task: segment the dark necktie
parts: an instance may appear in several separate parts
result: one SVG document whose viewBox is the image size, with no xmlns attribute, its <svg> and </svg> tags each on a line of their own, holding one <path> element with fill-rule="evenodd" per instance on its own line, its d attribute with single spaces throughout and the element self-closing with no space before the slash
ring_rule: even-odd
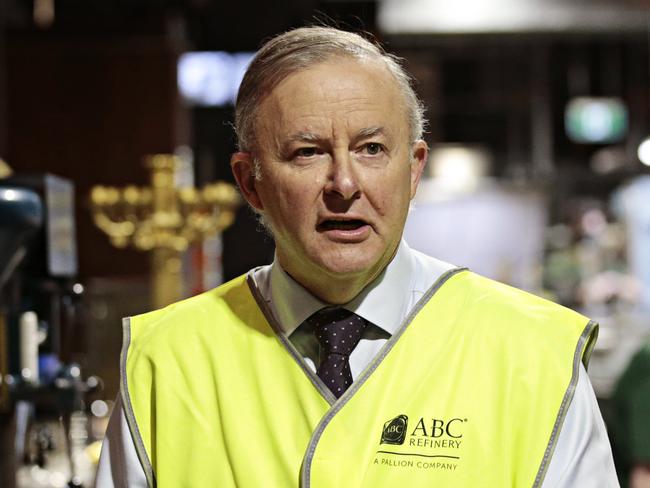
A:
<svg viewBox="0 0 650 488">
<path fill-rule="evenodd" d="M 342 308 L 326 308 L 315 313 L 306 320 L 313 325 L 315 334 L 321 347 L 321 361 L 316 373 L 328 387 L 336 398 L 340 397 L 352 383 L 352 376 L 349 363 L 349 356 L 358 343 L 368 322 L 354 313 Z"/>
</svg>

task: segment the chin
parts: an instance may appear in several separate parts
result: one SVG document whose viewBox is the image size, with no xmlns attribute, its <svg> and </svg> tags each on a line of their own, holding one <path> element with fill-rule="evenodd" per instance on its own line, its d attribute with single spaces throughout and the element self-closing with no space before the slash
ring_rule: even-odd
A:
<svg viewBox="0 0 650 488">
<path fill-rule="evenodd" d="M 372 268 L 372 266 L 363 265 L 362 263 L 356 263 L 338 262 L 330 264 L 326 263 L 320 266 L 324 272 L 331 276 L 340 277 L 357 276 L 369 272 Z"/>
<path fill-rule="evenodd" d="M 374 272 L 380 264 L 381 257 L 368 252 L 364 252 L 357 249 L 350 249 L 349 251 L 339 252 L 330 254 L 328 253 L 320 254 L 317 260 L 317 266 L 329 275 L 337 277 L 356 276 Z"/>
</svg>

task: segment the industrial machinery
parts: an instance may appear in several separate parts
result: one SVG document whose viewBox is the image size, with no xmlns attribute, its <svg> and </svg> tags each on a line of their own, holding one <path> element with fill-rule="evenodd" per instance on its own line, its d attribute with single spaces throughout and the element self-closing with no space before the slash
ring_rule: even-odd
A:
<svg viewBox="0 0 650 488">
<path fill-rule="evenodd" d="M 82 486 L 72 454 L 72 425 L 75 413 L 83 411 L 85 395 L 99 387 L 101 382 L 95 377 L 83 379 L 80 367 L 73 362 L 75 348 L 84 332 L 78 319 L 79 299 L 84 288 L 75 280 L 77 273 L 73 184 L 68 180 L 44 173 L 36 176 L 15 176 L 0 180 L 0 487 L 16 487 L 16 473 L 23 465 L 44 466 L 51 451 L 56 447 L 67 459 L 64 486 Z M 64 434 L 57 437 L 52 431 L 52 421 Z"/>
</svg>

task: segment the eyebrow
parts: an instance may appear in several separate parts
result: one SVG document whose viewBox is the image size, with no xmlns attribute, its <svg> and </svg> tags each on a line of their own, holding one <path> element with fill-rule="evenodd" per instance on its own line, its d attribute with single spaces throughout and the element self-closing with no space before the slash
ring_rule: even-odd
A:
<svg viewBox="0 0 650 488">
<path fill-rule="evenodd" d="M 370 126 L 359 130 L 352 139 L 356 141 L 379 135 L 384 135 L 385 132 L 383 127 L 379 126 Z M 291 142 L 319 142 L 323 140 L 323 138 L 317 134 L 306 131 L 300 131 L 291 135 L 288 139 Z"/>
<path fill-rule="evenodd" d="M 314 133 L 304 131 L 300 131 L 291 135 L 288 139 L 291 142 L 318 142 L 322 140 L 322 137 Z"/>
<path fill-rule="evenodd" d="M 385 132 L 383 127 L 379 126 L 372 126 L 370 127 L 364 128 L 359 131 L 354 138 L 355 140 L 359 140 L 380 135 L 384 135 Z"/>
</svg>

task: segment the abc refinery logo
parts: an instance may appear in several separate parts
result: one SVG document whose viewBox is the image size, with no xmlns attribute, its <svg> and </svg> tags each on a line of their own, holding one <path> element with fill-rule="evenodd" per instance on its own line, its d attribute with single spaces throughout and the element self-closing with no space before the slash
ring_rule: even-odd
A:
<svg viewBox="0 0 650 488">
<path fill-rule="evenodd" d="M 399 445 L 403 444 L 406 436 L 408 421 L 408 417 L 405 415 L 399 415 L 385 423 L 383 429 L 381 439 L 381 444 L 390 444 Z"/>
<path fill-rule="evenodd" d="M 423 418 L 419 418 L 410 434 L 411 438 L 411 445 L 413 445 L 413 438 L 452 439 L 448 442 L 461 444 L 457 441 L 453 440 L 463 438 L 462 427 L 467 421 L 467 419 L 455 418 L 448 420 L 437 418 L 431 418 L 429 423 Z M 387 444 L 400 445 L 404 444 L 407 435 L 408 419 L 407 415 L 399 415 L 384 424 L 381 437 L 381 444 Z M 420 445 L 420 441 L 417 441 L 417 445 Z"/>
</svg>

